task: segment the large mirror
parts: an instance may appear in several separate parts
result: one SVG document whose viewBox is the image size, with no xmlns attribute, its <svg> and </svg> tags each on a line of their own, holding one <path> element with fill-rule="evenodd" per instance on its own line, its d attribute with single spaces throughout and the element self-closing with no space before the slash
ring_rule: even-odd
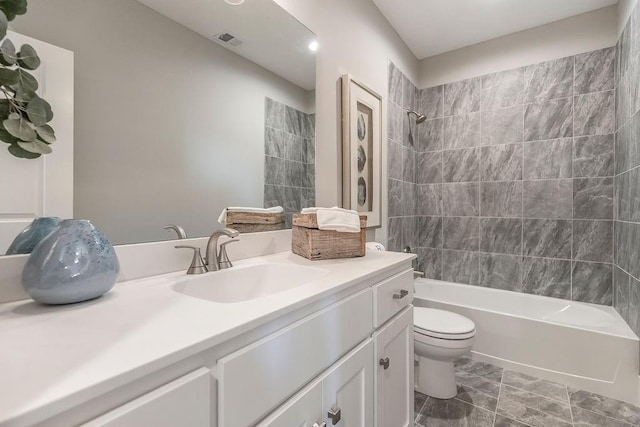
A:
<svg viewBox="0 0 640 427">
<path fill-rule="evenodd" d="M 72 137 L 64 138 L 63 105 L 53 124 L 61 129 L 52 154 L 37 160 L 15 159 L 0 145 L 0 176 L 5 187 L 0 193 L 0 254 L 5 253 L 14 236 L 37 216 L 64 216 L 91 220 L 115 245 L 175 239 L 175 232 L 162 228 L 170 223 L 183 226 L 189 237 L 209 236 L 219 226 L 218 215 L 227 206 L 270 207 L 281 205 L 288 214 L 315 204 L 315 35 L 271 0 L 28 0 L 28 14 L 16 18 L 10 25 L 17 37 L 25 36 L 73 52 L 73 94 Z M 60 58 L 46 50 L 39 55 L 43 58 L 41 90 L 52 92 L 61 82 L 52 70 Z M 57 209 L 55 205 L 68 198 L 70 206 Z M 61 176 L 49 176 L 59 167 Z M 56 99 L 50 99 L 56 114 Z M 67 143 L 74 145 L 65 155 Z M 15 179 L 29 173 L 27 178 Z"/>
</svg>

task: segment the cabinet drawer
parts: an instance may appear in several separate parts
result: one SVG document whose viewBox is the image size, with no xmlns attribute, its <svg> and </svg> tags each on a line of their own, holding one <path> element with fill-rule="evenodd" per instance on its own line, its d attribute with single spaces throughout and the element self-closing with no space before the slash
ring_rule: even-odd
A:
<svg viewBox="0 0 640 427">
<path fill-rule="evenodd" d="M 409 269 L 382 282 L 374 286 L 374 323 L 375 327 L 379 327 L 413 301 L 414 288 L 413 277 L 413 270 Z"/>
<path fill-rule="evenodd" d="M 146 394 L 107 413 L 83 425 L 85 427 L 173 427 L 178 426 L 207 427 L 211 426 L 210 389 L 211 380 L 209 369 L 202 368 Z"/>
<path fill-rule="evenodd" d="M 369 336 L 373 328 L 373 298 L 371 289 L 366 289 L 333 305 L 322 310 L 219 360 L 217 366 L 219 382 L 218 405 L 219 427 L 242 427 L 254 424 L 355 346 Z"/>
</svg>

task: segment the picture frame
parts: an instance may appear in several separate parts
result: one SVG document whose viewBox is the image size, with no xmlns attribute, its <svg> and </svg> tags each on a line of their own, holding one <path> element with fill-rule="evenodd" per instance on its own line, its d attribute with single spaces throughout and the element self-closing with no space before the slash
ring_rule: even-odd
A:
<svg viewBox="0 0 640 427">
<path fill-rule="evenodd" d="M 357 211 L 361 215 L 367 216 L 367 228 L 381 228 L 381 214 L 382 206 L 381 195 L 382 111 L 382 97 L 364 84 L 356 80 L 349 74 L 344 74 L 342 78 L 342 138 L 343 170 L 343 208 Z"/>
</svg>

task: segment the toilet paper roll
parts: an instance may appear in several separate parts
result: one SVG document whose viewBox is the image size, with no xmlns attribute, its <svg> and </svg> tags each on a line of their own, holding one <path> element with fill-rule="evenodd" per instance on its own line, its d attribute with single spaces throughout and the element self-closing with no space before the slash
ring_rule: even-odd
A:
<svg viewBox="0 0 640 427">
<path fill-rule="evenodd" d="M 369 251 L 386 251 L 385 247 L 381 244 L 377 242 L 367 242 L 366 245 L 366 249 Z"/>
</svg>

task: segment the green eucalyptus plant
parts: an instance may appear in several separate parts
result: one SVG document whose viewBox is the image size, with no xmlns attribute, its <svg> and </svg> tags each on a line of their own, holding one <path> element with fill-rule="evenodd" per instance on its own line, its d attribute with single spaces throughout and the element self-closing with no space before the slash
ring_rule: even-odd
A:
<svg viewBox="0 0 640 427">
<path fill-rule="evenodd" d="M 38 80 L 27 71 L 37 70 L 41 62 L 34 48 L 27 44 L 22 45 L 18 52 L 12 42 L 6 36 L 9 22 L 19 15 L 24 15 L 27 11 L 27 0 L 0 0 L 0 62 L 0 141 L 9 144 L 8 151 L 15 157 L 27 159 L 33 159 L 52 152 L 50 145 L 56 140 L 54 130 L 48 123 L 53 119 L 53 114 L 50 104 L 36 94 L 38 87 Z"/>
</svg>

